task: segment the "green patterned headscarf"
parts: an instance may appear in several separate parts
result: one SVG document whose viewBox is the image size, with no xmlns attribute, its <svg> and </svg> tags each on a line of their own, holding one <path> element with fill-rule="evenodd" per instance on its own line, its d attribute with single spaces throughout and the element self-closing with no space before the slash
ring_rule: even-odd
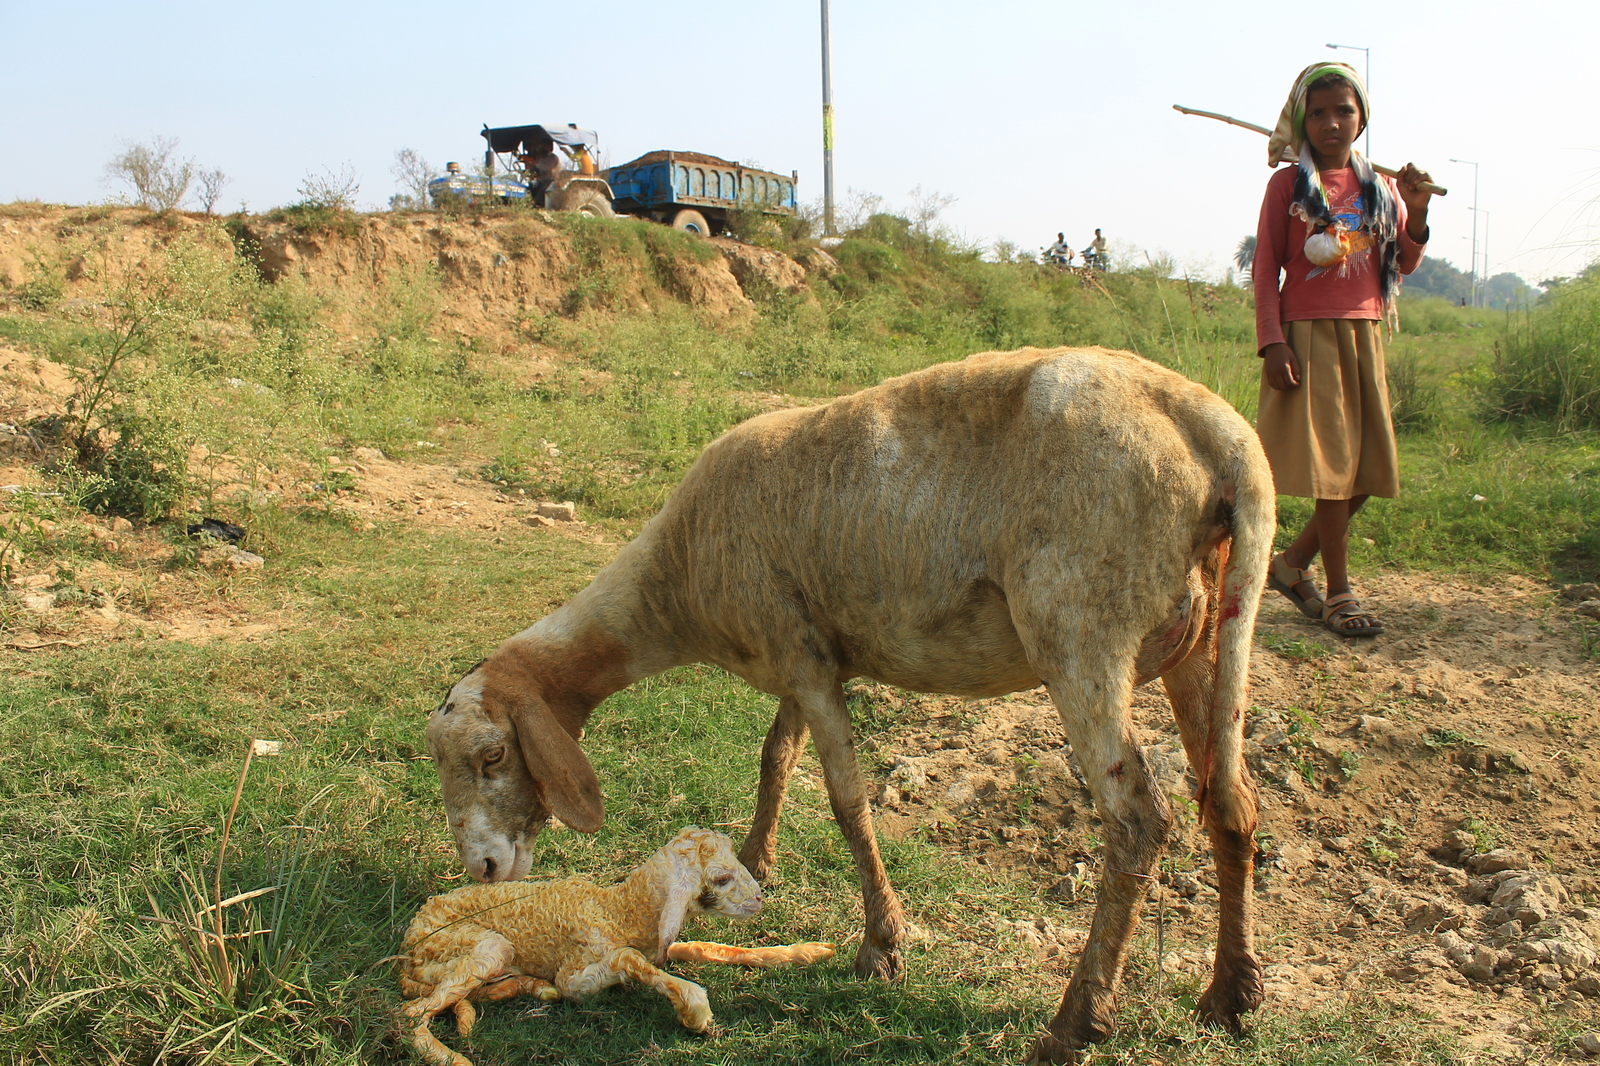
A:
<svg viewBox="0 0 1600 1066">
<path fill-rule="evenodd" d="M 1324 75 L 1337 74 L 1347 80 L 1355 91 L 1360 108 L 1363 127 L 1370 121 L 1370 106 L 1366 86 L 1353 67 L 1343 63 L 1327 62 L 1310 65 L 1299 74 L 1269 139 L 1268 150 L 1268 165 L 1273 168 L 1285 161 L 1295 161 L 1299 159 L 1304 140 L 1304 124 L 1310 85 Z"/>
</svg>

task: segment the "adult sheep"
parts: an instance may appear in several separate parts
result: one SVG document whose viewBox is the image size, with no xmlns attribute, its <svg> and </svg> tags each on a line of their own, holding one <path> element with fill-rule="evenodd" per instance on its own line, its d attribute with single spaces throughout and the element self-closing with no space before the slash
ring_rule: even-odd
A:
<svg viewBox="0 0 1600 1066">
<path fill-rule="evenodd" d="M 880 858 L 841 683 L 858 675 L 917 691 L 985 697 L 1046 686 L 1105 824 L 1105 873 L 1088 943 L 1036 1056 L 1062 1062 L 1111 1032 L 1119 974 L 1172 818 L 1129 728 L 1132 688 L 1162 676 L 1199 788 L 1198 803 L 1215 852 L 1221 920 L 1213 980 L 1198 1006 L 1205 1018 L 1235 1030 L 1263 993 L 1253 946 L 1251 891 L 1257 792 L 1240 755 L 1249 650 L 1275 522 L 1271 475 L 1253 428 L 1213 392 L 1133 354 L 1095 349 L 1023 350 L 935 366 L 817 407 L 777 411 L 744 422 L 707 447 L 658 515 L 570 602 L 509 640 L 453 687 L 426 727 L 451 826 L 468 872 L 480 881 L 522 878 L 531 866 L 528 844 L 551 812 L 573 828 L 592 833 L 604 818 L 599 785 L 575 738 L 603 698 L 642 678 L 688 662 L 713 662 L 781 700 L 764 745 L 754 823 L 738 857 L 759 879 L 770 871 L 785 788 L 810 729 L 836 820 L 853 853 L 864 895 L 865 929 L 855 968 L 864 976 L 896 977 L 906 922 Z"/>
</svg>

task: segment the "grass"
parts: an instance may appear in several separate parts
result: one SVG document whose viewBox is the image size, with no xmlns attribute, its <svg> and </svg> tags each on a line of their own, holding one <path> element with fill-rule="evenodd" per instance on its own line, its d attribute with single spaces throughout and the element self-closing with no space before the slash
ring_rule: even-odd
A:
<svg viewBox="0 0 1600 1066">
<path fill-rule="evenodd" d="M 939 360 L 1015 345 L 1099 344 L 1136 350 L 1210 385 L 1249 414 L 1257 389 L 1250 304 L 1244 291 L 1171 277 L 1164 263 L 1085 282 L 1024 263 L 982 263 L 974 252 L 881 219 L 836 249 L 842 270 L 807 299 L 765 293 L 751 323 L 715 330 L 686 310 L 632 317 L 607 310 L 621 270 L 638 270 L 663 293 L 706 247 L 659 227 L 565 219 L 578 257 L 567 316 L 528 316 L 512 356 L 440 333 L 441 282 L 431 271 L 393 273 L 369 300 L 341 302 L 288 279 L 271 286 L 236 270 L 220 233 L 159 265 L 153 299 L 186 325 L 155 337 L 116 383 L 115 400 L 208 451 L 191 465 L 185 498 L 167 521 L 171 554 L 140 563 L 121 589 L 82 591 L 115 555 L 86 536 L 43 537 L 37 523 L 71 518 L 74 500 L 36 495 L 7 501 L 31 567 L 51 567 L 62 595 L 183 599 L 281 622 L 262 642 L 200 645 L 133 635 L 93 646 L 12 653 L 0 699 L 0 872 L 13 918 L 0 928 L 0 1062 L 366 1063 L 410 1061 L 390 1018 L 398 999 L 390 957 L 418 904 L 461 879 L 422 739 L 423 718 L 440 692 L 500 640 L 571 596 L 615 549 L 547 536 L 489 538 L 387 525 L 359 534 L 333 500 L 298 510 L 280 505 L 267 485 L 328 482 L 329 459 L 368 444 L 413 461 L 472 462 L 484 478 L 537 496 L 579 500 L 597 529 L 618 532 L 654 512 L 704 443 L 767 403 L 818 401 Z M 1086 926 L 1091 903 L 1046 900 L 1041 881 L 999 874 L 916 836 L 882 843 L 889 872 L 924 939 L 909 948 L 907 980 L 891 988 L 854 979 L 848 941 L 838 959 L 800 972 L 699 969 L 722 1027 L 709 1039 L 683 1032 L 660 997 L 618 989 L 585 1006 L 510 1003 L 487 1007 L 469 1046 L 436 1027 L 479 1063 L 586 1062 L 1016 1061 L 1055 1009 L 1065 968 L 1038 962 L 1005 922 L 1036 917 Z M 1410 430 L 1401 438 L 1405 497 L 1372 503 L 1356 522 L 1352 564 L 1577 578 L 1597 574 L 1597 439 L 1591 430 L 1481 418 L 1497 323 L 1457 308 L 1408 303 L 1393 351 L 1412 366 Z M 602 705 L 584 741 L 610 799 L 608 824 L 594 837 L 549 830 L 535 845 L 535 868 L 614 878 L 688 823 L 722 827 L 737 838 L 753 806 L 757 751 L 775 704 L 714 668 L 691 667 L 645 681 Z M 1192 981 L 1157 977 L 1152 933 L 1135 944 L 1119 1034 L 1093 1056 L 1096 1063 L 1439 1064 L 1468 1061 L 1417 1016 L 1368 996 L 1307 1014 L 1270 1005 L 1240 1041 L 1194 1027 Z M 819 790 L 797 785 L 787 808 L 767 910 L 748 928 L 701 921 L 690 933 L 750 943 L 849 938 L 861 920 L 854 873 Z M 55 311 L 33 293 L 0 314 L 0 340 L 89 371 L 108 340 L 105 318 Z M 266 570 L 229 577 L 201 571 L 181 527 L 201 510 L 247 524 Z M 254 760 L 231 815 L 246 743 L 278 740 L 283 754 Z M 1311 660 L 1327 652 L 1312 640 L 1267 641 L 1280 654 Z M 556 369 L 530 381 L 517 363 L 536 348 Z M 22 625 L 21 607 L 0 598 L 0 629 Z M 1280 500 L 1285 531 L 1306 517 L 1300 501 Z M 500 239 L 513 257 L 526 237 L 511 220 Z M 890 728 L 889 709 L 873 706 L 873 730 Z"/>
<path fill-rule="evenodd" d="M 273 515 L 257 533 L 271 568 L 231 589 L 240 607 L 296 614 L 298 623 L 269 644 L 206 645 L 137 641 L 34 655 L 0 696 L 0 872 L 15 918 L 0 936 L 0 969 L 13 991 L 0 1005 L 0 1041 L 14 1061 L 135 1063 L 212 1051 L 211 1062 L 403 1062 L 389 1016 L 398 999 L 389 958 L 417 905 L 460 878 L 422 741 L 423 718 L 437 694 L 507 632 L 567 597 L 606 554 L 585 543 L 535 537 L 507 546 L 401 528 L 361 537 L 315 512 Z M 509 1003 L 487 1008 L 469 1048 L 477 1062 L 569 1062 L 576 1046 L 587 1062 L 879 1061 L 970 1062 L 1016 1059 L 1052 1012 L 1062 976 L 1038 965 L 1002 922 L 1050 912 L 1053 920 L 1086 924 L 1091 903 L 1045 903 L 1040 882 L 999 876 L 916 838 L 884 843 L 886 863 L 915 923 L 930 935 L 908 951 L 908 980 L 894 987 L 858 982 L 842 958 L 802 971 L 759 973 L 701 968 L 722 1028 L 709 1040 L 679 1029 L 665 1001 L 646 992 L 616 990 L 585 1006 Z M 611 803 L 607 826 L 594 837 L 548 830 L 536 844 L 535 868 L 618 876 L 684 824 L 716 825 L 737 836 L 752 807 L 757 751 L 775 703 L 711 667 L 691 667 L 648 680 L 605 703 L 585 739 Z M 1359 1038 L 1342 1059 L 1309 1057 L 1337 1020 L 1268 1015 L 1243 1043 L 1196 1030 L 1184 1011 L 1191 987 L 1150 988 L 1150 943 L 1137 949 L 1123 1033 L 1097 1061 L 1130 1062 L 1153 1041 L 1172 1062 L 1354 1062 L 1379 1051 L 1401 1063 L 1449 1063 L 1438 1043 L 1372 1035 L 1370 1003 L 1343 1014 Z M 754 943 L 847 938 L 860 920 L 854 873 L 819 790 L 794 788 L 767 910 L 749 927 L 699 921 L 695 934 Z M 230 934 L 298 925 L 305 953 L 291 960 L 289 987 L 265 981 L 229 996 L 155 915 L 209 929 L 193 903 L 278 886 L 229 918 Z M 249 739 L 280 740 L 283 755 L 256 759 L 243 786 L 217 893 L 210 882 Z"/>
</svg>

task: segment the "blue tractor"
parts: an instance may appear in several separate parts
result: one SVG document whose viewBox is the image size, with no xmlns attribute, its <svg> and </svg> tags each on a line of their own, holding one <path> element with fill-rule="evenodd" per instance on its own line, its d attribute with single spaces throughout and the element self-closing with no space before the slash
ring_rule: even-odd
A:
<svg viewBox="0 0 1600 1066">
<path fill-rule="evenodd" d="M 485 125 L 481 132 L 487 143 L 481 175 L 463 175 L 458 164 L 450 162 L 447 175 L 429 182 L 429 193 L 436 206 L 453 202 L 524 203 L 552 210 L 571 211 L 597 217 L 613 216 L 611 187 L 597 172 L 598 134 L 572 125 L 550 124 L 492 128 Z"/>
</svg>

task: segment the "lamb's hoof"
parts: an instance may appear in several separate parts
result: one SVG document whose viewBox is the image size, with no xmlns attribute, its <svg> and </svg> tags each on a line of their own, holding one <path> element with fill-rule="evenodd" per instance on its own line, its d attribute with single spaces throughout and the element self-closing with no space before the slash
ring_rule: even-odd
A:
<svg viewBox="0 0 1600 1066">
<path fill-rule="evenodd" d="M 537 990 L 536 997 L 541 1001 L 547 1003 L 551 1003 L 561 1000 L 561 995 L 560 990 L 551 984 Z"/>
<path fill-rule="evenodd" d="M 709 1031 L 713 1022 L 713 1015 L 706 992 L 698 986 L 690 983 L 685 991 L 679 1013 L 680 1022 L 689 1030 L 700 1033 Z"/>
<path fill-rule="evenodd" d="M 854 969 L 857 976 L 868 979 L 877 979 L 887 981 L 897 980 L 903 975 L 904 963 L 901 953 L 897 947 L 880 948 L 864 943 L 858 951 Z"/>
<path fill-rule="evenodd" d="M 1249 958 L 1234 968 L 1232 973 L 1215 975 L 1211 984 L 1197 1004 L 1197 1012 L 1202 1022 L 1217 1026 L 1236 1036 L 1243 1034 L 1242 1015 L 1258 1008 L 1265 996 L 1260 964 L 1253 958 Z"/>
</svg>

